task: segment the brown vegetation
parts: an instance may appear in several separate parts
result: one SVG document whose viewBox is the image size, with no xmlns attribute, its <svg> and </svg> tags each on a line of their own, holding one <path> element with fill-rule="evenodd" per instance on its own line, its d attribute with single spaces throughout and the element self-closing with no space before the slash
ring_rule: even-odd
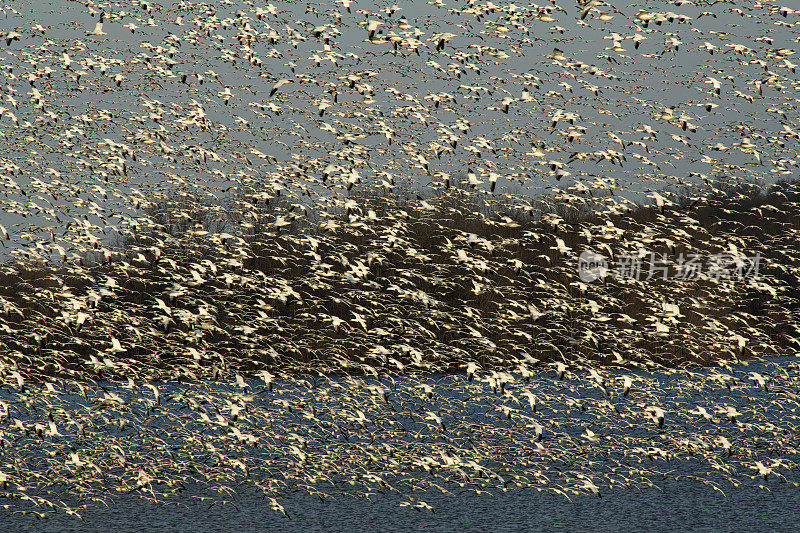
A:
<svg viewBox="0 0 800 533">
<path fill-rule="evenodd" d="M 239 195 L 223 209 L 182 197 L 180 203 L 152 207 L 145 224 L 125 233 L 124 247 L 107 261 L 87 265 L 7 264 L 0 276 L 0 356 L 5 369 L 34 377 L 92 373 L 101 375 L 196 376 L 225 370 L 340 371 L 456 370 L 471 361 L 485 367 L 553 361 L 590 360 L 607 364 L 704 364 L 719 360 L 791 353 L 797 349 L 798 263 L 796 251 L 800 194 L 796 183 L 780 183 L 766 192 L 718 191 L 705 199 L 681 199 L 662 208 L 641 207 L 616 214 L 597 211 L 597 204 L 558 204 L 538 211 L 453 189 L 425 201 L 377 195 L 354 195 L 326 212 L 315 212 L 277 197 Z M 672 258 L 696 254 L 706 263 L 712 255 L 734 250 L 745 256 L 762 255 L 758 279 L 677 278 L 674 264 L 667 280 L 646 278 L 647 257 L 639 281 L 611 275 L 592 283 L 580 282 L 577 255 L 589 248 L 606 256 L 612 265 L 624 255 L 639 252 Z"/>
</svg>

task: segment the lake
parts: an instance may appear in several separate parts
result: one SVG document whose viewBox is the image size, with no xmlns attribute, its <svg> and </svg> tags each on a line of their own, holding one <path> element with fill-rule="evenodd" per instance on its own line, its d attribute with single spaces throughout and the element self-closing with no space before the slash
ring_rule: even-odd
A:
<svg viewBox="0 0 800 533">
<path fill-rule="evenodd" d="M 48 388 L 27 383 L 22 392 L 7 384 L 0 396 L 9 414 L 3 421 L 2 467 L 12 482 L 27 486 L 26 493 L 82 512 L 85 524 L 60 512 L 40 520 L 4 510 L 5 522 L 17 530 L 85 530 L 120 531 L 148 529 L 348 531 L 405 530 L 645 530 L 666 531 L 684 527 L 694 530 L 726 531 L 734 528 L 788 530 L 800 514 L 796 446 L 798 365 L 793 357 L 723 367 L 683 369 L 567 369 L 562 376 L 546 364 L 525 377 L 515 372 L 485 372 L 470 381 L 463 375 L 413 375 L 345 377 L 293 376 L 274 380 L 271 388 L 259 380 L 211 383 L 56 383 Z M 279 504 L 290 518 L 272 508 Z M 15 510 L 34 509 L 22 503 Z M 41 501 L 36 512 L 48 510 Z M 189 526 L 200 515 L 203 523 Z"/>
</svg>

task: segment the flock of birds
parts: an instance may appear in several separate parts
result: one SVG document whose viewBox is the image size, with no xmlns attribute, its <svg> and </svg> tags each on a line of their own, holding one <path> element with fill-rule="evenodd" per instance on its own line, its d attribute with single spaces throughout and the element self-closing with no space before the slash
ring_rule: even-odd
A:
<svg viewBox="0 0 800 533">
<path fill-rule="evenodd" d="M 689 190 L 697 196 L 708 183 L 730 182 L 762 185 L 794 174 L 799 133 L 796 129 L 797 89 L 795 54 L 797 12 L 770 1 L 737 6 L 728 2 L 678 2 L 623 11 L 609 3 L 593 1 L 558 4 L 432 3 L 412 7 L 344 2 L 322 5 L 290 3 L 129 3 L 54 2 L 52 25 L 43 26 L 44 6 L 27 14 L 7 7 L 3 33 L 6 44 L 0 130 L 5 148 L 0 168 L 4 186 L 2 232 L 34 257 L 55 255 L 72 261 L 108 244 L 112 237 L 136 221 L 142 205 L 190 193 L 221 206 L 233 191 L 256 187 L 264 200 L 283 194 L 299 206 L 293 213 L 338 207 L 347 193 L 367 188 L 426 197 L 454 186 L 507 199 L 541 192 L 578 198 L 614 194 L 609 203 L 642 198 L 653 189 Z"/>
<path fill-rule="evenodd" d="M 795 418 L 798 346 L 798 191 L 793 179 L 800 142 L 795 54 L 800 13 L 773 1 L 648 1 L 634 7 L 596 0 L 538 4 L 444 0 L 410 4 L 341 0 L 333 2 L 52 1 L 46 7 L 2 6 L 0 116 L 0 375 L 0 482 L 7 507 L 37 514 L 57 510 L 76 514 L 93 502 L 110 502 L 118 490 L 159 500 L 198 484 L 211 488 L 211 503 L 232 501 L 241 486 L 260 489 L 279 512 L 281 495 L 297 489 L 315 494 L 408 492 L 407 507 L 427 508 L 414 494 L 429 489 L 491 491 L 519 487 L 600 495 L 610 487 L 650 487 L 666 477 L 695 479 L 722 491 L 750 480 L 796 482 Z M 582 282 L 575 267 L 584 248 L 610 258 L 727 254 L 733 265 L 757 254 L 763 257 L 762 276 L 617 279 Z M 742 360 L 782 355 L 765 369 L 672 370 L 658 365 Z"/>
<path fill-rule="evenodd" d="M 488 494 L 511 490 L 548 491 L 572 500 L 583 495 L 601 497 L 609 490 L 656 490 L 666 479 L 702 484 L 720 493 L 745 487 L 770 491 L 782 484 L 800 487 L 800 465 L 796 437 L 800 416 L 800 365 L 793 359 L 714 368 L 613 371 L 578 365 L 546 367 L 527 374 L 519 371 L 475 371 L 467 375 L 339 376 L 293 375 L 279 379 L 265 372 L 255 379 L 236 378 L 217 382 L 57 382 L 3 386 L 0 394 L 3 421 L 1 477 L 5 509 L 41 516 L 56 512 L 80 516 L 88 506 L 108 505 L 131 493 L 162 504 L 186 496 L 214 505 L 236 505 L 238 494 L 257 492 L 276 511 L 292 517 L 281 502 L 297 490 L 326 499 L 345 496 L 373 499 L 395 494 L 406 496 L 401 505 L 419 510 L 432 509 L 423 498 L 427 492 Z"/>
</svg>

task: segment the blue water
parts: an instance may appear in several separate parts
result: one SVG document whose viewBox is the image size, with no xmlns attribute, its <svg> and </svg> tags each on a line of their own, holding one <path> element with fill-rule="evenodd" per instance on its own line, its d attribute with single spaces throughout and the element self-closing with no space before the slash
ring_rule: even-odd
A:
<svg viewBox="0 0 800 533">
<path fill-rule="evenodd" d="M 520 374 L 483 372 L 472 382 L 463 375 L 421 375 L 276 379 L 271 391 L 260 381 L 205 383 L 54 383 L 52 390 L 28 383 L 23 391 L 8 383 L 0 392 L 10 415 L 0 420 L 5 446 L 0 449 L 0 471 L 9 474 L 9 486 L 24 485 L 26 493 L 80 511 L 83 522 L 59 510 L 40 519 L 20 512 L 48 512 L 47 504 L 32 505 L 12 499 L 1 500 L 0 518 L 9 531 L 399 531 L 605 531 L 744 530 L 795 531 L 800 515 L 796 440 L 799 370 L 795 357 L 716 368 L 673 370 L 599 369 L 596 374 L 573 366 L 561 380 L 550 366 L 536 368 L 527 382 Z M 151 502 L 134 486 L 140 469 L 161 480 L 175 480 L 184 490 Z M 80 461 L 91 461 L 103 477 L 93 476 L 92 466 L 74 467 L 69 453 L 75 449 Z M 647 413 L 656 406 L 665 412 L 662 426 Z M 46 434 L 49 419 L 53 419 L 60 436 Z M 119 468 L 117 451 L 126 453 L 127 467 Z M 765 479 L 756 472 L 758 464 L 772 469 Z M 154 482 L 145 486 L 168 493 L 165 484 Z M 535 413 L 527 401 L 529 393 L 538 398 Z M 265 492 L 289 515 L 277 513 Z M 629 393 L 624 395 L 625 375 L 633 380 Z M 64 482 L 57 490 L 51 483 L 56 476 Z M 596 485 L 600 497 L 592 493 L 586 482 Z M 536 425 L 542 428 L 542 440 L 535 439 Z M 702 406 L 713 420 L 698 415 Z M 381 400 L 378 386 L 389 394 Z M 248 468 L 245 475 L 233 460 Z M 496 384 L 506 381 L 501 395 Z M 201 422 L 202 412 L 213 422 Z M 244 406 L 233 418 L 236 404 Z"/>
<path fill-rule="evenodd" d="M 185 500 L 178 506 L 158 506 L 132 498 L 110 510 L 103 508 L 84 514 L 85 522 L 59 514 L 42 520 L 27 516 L 4 514 L 1 522 L 7 531 L 53 532 L 82 531 L 126 532 L 171 531 L 216 532 L 220 531 L 375 532 L 379 531 L 462 532 L 546 531 L 551 532 L 622 532 L 641 531 L 662 532 L 685 531 L 729 532 L 738 531 L 796 531 L 800 518 L 800 492 L 797 488 L 777 485 L 768 490 L 750 488 L 726 491 L 726 497 L 698 483 L 665 483 L 661 490 L 629 491 L 618 490 L 605 493 L 601 499 L 591 496 L 573 497 L 571 502 L 560 496 L 529 491 L 502 493 L 490 496 L 427 494 L 419 497 L 435 507 L 435 513 L 398 507 L 403 498 L 378 496 L 371 502 L 363 498 L 341 497 L 323 503 L 310 496 L 294 495 L 282 500 L 290 519 L 269 509 L 269 505 L 257 498 L 242 498 L 232 505 L 214 507 Z"/>
</svg>

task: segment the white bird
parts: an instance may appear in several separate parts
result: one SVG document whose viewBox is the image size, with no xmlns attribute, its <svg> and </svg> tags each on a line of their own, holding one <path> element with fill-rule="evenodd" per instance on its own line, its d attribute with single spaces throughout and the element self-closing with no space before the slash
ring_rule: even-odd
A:
<svg viewBox="0 0 800 533">
<path fill-rule="evenodd" d="M 274 95 L 280 88 L 290 83 L 292 83 L 292 80 L 284 78 L 279 80 L 273 85 L 269 94 L 270 97 Z"/>
<path fill-rule="evenodd" d="M 103 21 L 101 17 L 101 20 L 96 23 L 95 27 L 91 31 L 87 30 L 86 33 L 88 35 L 100 36 L 107 35 L 107 33 L 103 31 Z"/>
<path fill-rule="evenodd" d="M 645 411 L 648 415 L 656 424 L 658 428 L 663 428 L 665 421 L 665 414 L 664 410 L 657 406 L 648 406 Z"/>
</svg>

